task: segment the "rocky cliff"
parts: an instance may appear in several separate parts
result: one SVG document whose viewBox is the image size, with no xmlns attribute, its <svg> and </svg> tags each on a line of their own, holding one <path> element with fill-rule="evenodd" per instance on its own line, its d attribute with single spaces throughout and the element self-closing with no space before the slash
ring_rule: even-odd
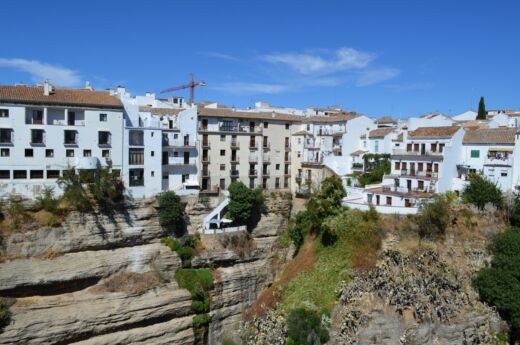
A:
<svg viewBox="0 0 520 345">
<path fill-rule="evenodd" d="M 0 274 L 0 296 L 7 300 L 12 314 L 11 322 L 0 334 L 0 344 L 193 344 L 194 338 L 190 292 L 180 288 L 172 278 L 174 273 L 181 265 L 180 258 L 159 240 L 167 234 L 158 222 L 158 216 L 152 200 L 129 203 L 124 212 L 112 214 L 70 214 L 59 228 L 45 227 L 4 235 L 2 240 Z M 202 246 L 192 263 L 196 267 L 212 267 L 216 285 L 211 294 L 211 313 L 213 317 L 209 332 L 209 344 L 220 344 L 223 335 L 232 335 L 237 327 L 241 313 L 273 279 L 272 263 L 276 258 L 277 235 L 287 224 L 291 203 L 281 197 L 268 197 L 266 201 L 267 211 L 253 231 L 250 248 L 245 252 L 223 246 L 218 235 L 202 235 Z M 197 229 L 196 222 L 208 211 L 199 206 L 187 208 L 189 219 L 192 212 L 191 229 Z"/>
</svg>

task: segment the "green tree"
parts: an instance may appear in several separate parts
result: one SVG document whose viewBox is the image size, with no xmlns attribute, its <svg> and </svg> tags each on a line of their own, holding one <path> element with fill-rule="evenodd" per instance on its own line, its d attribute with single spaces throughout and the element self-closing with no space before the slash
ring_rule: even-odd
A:
<svg viewBox="0 0 520 345">
<path fill-rule="evenodd" d="M 485 120 L 487 116 L 487 112 L 486 111 L 484 97 L 481 97 L 479 102 L 477 119 L 481 120 Z"/>
<path fill-rule="evenodd" d="M 90 200 L 88 196 L 87 191 L 84 187 L 81 181 L 79 174 L 76 174 L 76 170 L 72 168 L 70 169 L 64 170 L 62 176 L 58 178 L 57 182 L 60 187 L 63 191 L 62 199 L 67 203 L 67 205 L 81 212 L 89 211 L 92 207 Z"/>
<path fill-rule="evenodd" d="M 451 215 L 450 204 L 447 197 L 444 195 L 437 195 L 433 202 L 427 202 L 423 204 L 421 212 L 417 217 L 417 222 L 420 237 L 425 238 L 433 238 L 444 235 L 447 228 L 451 220 Z"/>
<path fill-rule="evenodd" d="M 183 218 L 184 206 L 181 201 L 180 197 L 172 191 L 168 191 L 160 194 L 158 198 L 159 204 L 159 221 L 160 225 L 175 229 L 179 229 L 178 228 Z"/>
<path fill-rule="evenodd" d="M 328 331 L 322 324 L 320 315 L 314 311 L 301 308 L 296 308 L 290 312 L 287 318 L 288 332 L 288 344 L 308 345 L 323 344 L 329 340 L 329 335 Z"/>
<path fill-rule="evenodd" d="M 491 203 L 498 208 L 503 208 L 504 204 L 503 195 L 497 184 L 490 181 L 480 174 L 471 174 L 469 177 L 469 184 L 463 189 L 462 198 L 463 202 L 473 204 L 482 210 L 487 203 Z"/>
<path fill-rule="evenodd" d="M 474 284 L 482 300 L 496 307 L 501 316 L 509 323 L 510 329 L 511 343 L 516 343 L 520 338 L 520 229 L 516 228 L 511 228 L 505 232 L 496 236 L 490 244 L 489 249 L 494 255 L 490 266 L 482 269 L 474 280 Z"/>
<path fill-rule="evenodd" d="M 337 175 L 333 175 L 324 179 L 322 182 L 320 191 L 318 194 L 319 198 L 327 200 L 332 206 L 340 206 L 342 198 L 346 196 L 346 193 L 343 187 L 341 178 Z"/>
<path fill-rule="evenodd" d="M 92 182 L 88 184 L 88 188 L 91 195 L 99 206 L 106 209 L 110 209 L 117 205 L 115 204 L 123 199 L 124 185 L 118 173 L 113 171 L 108 167 L 104 167 L 94 172 L 94 177 Z"/>
<path fill-rule="evenodd" d="M 233 222 L 239 225 L 249 225 L 255 216 L 259 214 L 262 205 L 264 200 L 261 189 L 251 189 L 247 187 L 241 182 L 233 182 L 229 187 L 230 200 L 228 207 L 228 213 Z"/>
</svg>

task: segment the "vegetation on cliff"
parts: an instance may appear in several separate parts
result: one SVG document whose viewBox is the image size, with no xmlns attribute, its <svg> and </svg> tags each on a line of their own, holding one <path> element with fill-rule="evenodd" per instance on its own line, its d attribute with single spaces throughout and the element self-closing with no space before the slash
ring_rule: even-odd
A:
<svg viewBox="0 0 520 345">
<path fill-rule="evenodd" d="M 181 223 L 183 219 L 184 210 L 184 206 L 181 201 L 180 197 L 171 191 L 161 193 L 158 197 L 159 211 L 159 223 L 163 226 L 170 228 L 173 230 L 178 231 L 181 226 Z"/>
<path fill-rule="evenodd" d="M 235 224 L 240 225 L 246 225 L 250 226 L 257 222 L 261 212 L 261 208 L 264 202 L 263 194 L 261 189 L 250 189 L 241 182 L 233 182 L 229 187 L 230 200 L 228 207 L 228 215 Z"/>
</svg>

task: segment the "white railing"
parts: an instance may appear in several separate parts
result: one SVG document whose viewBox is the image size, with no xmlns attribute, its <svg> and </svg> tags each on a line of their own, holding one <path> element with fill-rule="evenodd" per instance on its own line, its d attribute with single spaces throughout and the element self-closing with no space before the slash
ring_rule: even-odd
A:
<svg viewBox="0 0 520 345">
<path fill-rule="evenodd" d="M 494 165 L 512 165 L 512 161 L 513 161 L 511 156 L 508 157 L 498 158 L 494 156 L 488 156 L 487 158 L 486 156 L 485 164 Z"/>
<path fill-rule="evenodd" d="M 185 161 L 184 157 L 169 157 L 168 162 L 169 165 L 196 165 L 196 158 L 190 158 L 186 160 Z"/>
<path fill-rule="evenodd" d="M 432 156 L 442 156 L 443 152 L 427 150 L 413 151 L 408 151 L 405 149 L 393 149 L 392 154 L 395 155 L 419 156 L 429 155 Z"/>
</svg>

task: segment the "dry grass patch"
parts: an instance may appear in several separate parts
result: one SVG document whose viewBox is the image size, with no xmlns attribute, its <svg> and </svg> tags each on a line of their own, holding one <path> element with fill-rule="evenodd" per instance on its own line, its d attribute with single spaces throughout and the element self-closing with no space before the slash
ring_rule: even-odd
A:
<svg viewBox="0 0 520 345">
<path fill-rule="evenodd" d="M 133 272 L 121 272 L 106 279 L 99 285 L 93 288 L 95 293 L 112 292 L 123 292 L 137 294 L 142 294 L 149 290 L 157 287 L 161 284 L 161 280 L 158 274 L 154 272 L 137 273 Z"/>
</svg>

